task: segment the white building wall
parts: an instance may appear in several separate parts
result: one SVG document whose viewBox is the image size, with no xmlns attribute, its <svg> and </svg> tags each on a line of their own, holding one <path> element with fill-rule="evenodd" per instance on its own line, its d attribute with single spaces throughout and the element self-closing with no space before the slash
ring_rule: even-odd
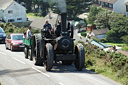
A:
<svg viewBox="0 0 128 85">
<path fill-rule="evenodd" d="M 13 2 L 4 12 L 4 17 L 3 17 L 6 22 L 8 22 L 9 19 L 14 19 L 14 22 L 26 22 L 27 21 L 26 14 L 26 9 L 22 6 L 16 2 Z M 12 13 L 8 13 L 8 12 L 12 10 Z M 18 20 L 19 17 L 20 20 Z"/>
<path fill-rule="evenodd" d="M 3 10 L 0 10 L 0 20 L 3 16 Z"/>
<path fill-rule="evenodd" d="M 113 11 L 118 12 L 116 13 L 126 14 L 126 5 L 125 4 L 128 0 L 117 0 L 113 5 Z"/>
</svg>

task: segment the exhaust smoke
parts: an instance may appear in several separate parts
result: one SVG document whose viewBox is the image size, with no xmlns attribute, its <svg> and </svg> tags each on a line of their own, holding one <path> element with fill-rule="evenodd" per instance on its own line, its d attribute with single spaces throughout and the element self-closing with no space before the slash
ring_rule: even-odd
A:
<svg viewBox="0 0 128 85">
<path fill-rule="evenodd" d="M 43 2 L 49 2 L 53 4 L 57 4 L 57 6 L 61 13 L 63 13 L 67 12 L 67 8 L 66 1 L 64 0 L 43 0 Z"/>
</svg>

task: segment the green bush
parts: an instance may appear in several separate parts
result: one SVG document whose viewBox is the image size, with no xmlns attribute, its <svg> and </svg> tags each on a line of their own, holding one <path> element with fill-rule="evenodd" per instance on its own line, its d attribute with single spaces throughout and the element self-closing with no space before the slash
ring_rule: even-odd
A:
<svg viewBox="0 0 128 85">
<path fill-rule="evenodd" d="M 126 80 L 124 84 L 124 85 L 128 85 L 128 80 Z"/>
<path fill-rule="evenodd" d="M 34 13 L 35 16 L 38 16 L 38 13 Z"/>
<path fill-rule="evenodd" d="M 85 37 L 87 36 L 87 33 L 86 32 L 82 32 L 81 35 Z"/>
<path fill-rule="evenodd" d="M 106 37 L 107 41 L 112 42 L 119 42 L 119 40 L 115 31 L 111 30 L 107 32 Z"/>
<path fill-rule="evenodd" d="M 99 41 L 101 40 L 96 37 L 91 37 L 91 39 L 96 40 L 94 41 L 101 42 Z"/>
<path fill-rule="evenodd" d="M 2 27 L 6 33 L 6 35 L 10 34 L 11 33 L 23 33 L 27 31 L 27 28 L 21 27 L 23 28 L 19 28 L 14 26 L 10 23 L 6 23 L 4 24 L 0 24 L 0 27 Z M 37 30 L 33 29 L 31 30 L 32 34 L 36 33 L 40 33 L 41 30 L 39 29 L 35 29 Z"/>
<path fill-rule="evenodd" d="M 106 38 L 102 38 L 101 40 L 100 38 L 100 42 L 104 43 L 108 42 Z"/>
<path fill-rule="evenodd" d="M 122 38 L 124 43 L 128 45 L 128 34 L 127 36 L 123 36 Z"/>
<path fill-rule="evenodd" d="M 112 53 L 108 51 L 109 52 L 106 52 L 100 49 L 99 50 L 97 46 L 96 48 L 96 46 L 89 43 L 90 44 L 84 44 L 83 42 L 79 41 L 79 43 L 82 43 L 84 45 L 85 49 L 85 67 L 91 70 L 97 72 L 95 73 L 100 73 L 104 74 L 104 75 L 114 79 L 115 80 L 120 82 L 125 85 L 128 85 L 128 57 L 120 53 L 112 52 Z M 113 75 L 114 77 L 114 78 L 112 77 Z"/>
<path fill-rule="evenodd" d="M 122 50 L 127 51 L 128 51 L 128 46 L 123 46 Z"/>
<path fill-rule="evenodd" d="M 36 15 L 41 17 L 42 15 L 43 14 L 39 13 Z"/>
</svg>

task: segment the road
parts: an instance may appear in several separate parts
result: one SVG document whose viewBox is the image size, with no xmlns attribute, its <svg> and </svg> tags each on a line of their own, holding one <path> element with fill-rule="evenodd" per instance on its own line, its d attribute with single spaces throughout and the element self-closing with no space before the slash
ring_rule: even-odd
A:
<svg viewBox="0 0 128 85">
<path fill-rule="evenodd" d="M 24 53 L 19 51 L 18 52 L 14 51 L 14 52 L 5 49 L 5 45 L 4 44 L 0 44 L 0 81 L 2 84 L 3 85 L 120 85 L 120 84 L 110 79 L 103 76 L 90 71 L 86 69 L 85 69 L 82 71 L 77 71 L 74 66 L 75 65 L 65 66 L 60 64 L 56 65 L 54 65 L 53 70 L 49 72 L 45 71 L 44 67 L 42 66 L 35 66 L 32 61 L 28 61 L 30 60 L 24 58 Z"/>
<path fill-rule="evenodd" d="M 82 37 L 79 32 L 79 35 L 78 33 L 78 29 L 75 29 L 74 32 L 74 36 L 75 42 L 82 41 L 82 42 L 87 43 L 86 40 L 86 38 Z"/>
</svg>

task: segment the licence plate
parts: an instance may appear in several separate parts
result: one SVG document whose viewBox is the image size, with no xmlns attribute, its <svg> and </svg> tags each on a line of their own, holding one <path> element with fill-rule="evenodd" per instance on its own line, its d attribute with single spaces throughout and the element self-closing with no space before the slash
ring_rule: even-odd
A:
<svg viewBox="0 0 128 85">
<path fill-rule="evenodd" d="M 21 46 L 19 47 L 23 47 L 25 46 Z"/>
</svg>

